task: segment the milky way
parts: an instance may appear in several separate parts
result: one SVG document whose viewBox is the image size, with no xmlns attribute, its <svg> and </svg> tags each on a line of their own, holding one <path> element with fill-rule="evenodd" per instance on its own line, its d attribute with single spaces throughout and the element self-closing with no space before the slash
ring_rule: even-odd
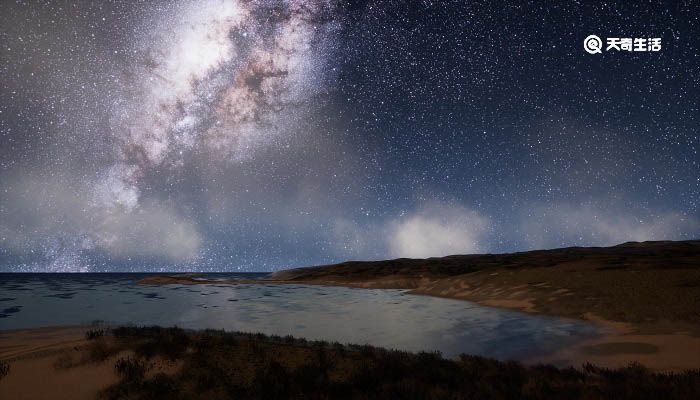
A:
<svg viewBox="0 0 700 400">
<path fill-rule="evenodd" d="M 300 114 L 305 102 L 322 90 L 326 68 L 324 54 L 332 44 L 333 26 L 329 17 L 333 10 L 331 5 L 316 1 L 266 1 L 252 2 L 194 1 L 167 11 L 163 22 L 142 38 L 142 64 L 136 65 L 127 80 L 125 89 L 129 98 L 113 110 L 117 117 L 115 130 L 121 132 L 119 154 L 123 164 L 115 165 L 108 177 L 107 190 L 118 192 L 105 198 L 131 210 L 138 204 L 138 182 L 145 169 L 157 167 L 165 163 L 177 167 L 181 162 L 181 155 L 197 147 L 209 152 L 213 162 L 247 157 L 259 146 L 274 140 L 276 135 L 283 134 Z"/>
<path fill-rule="evenodd" d="M 689 239 L 700 235 L 700 138 L 698 10 L 692 3 L 660 4 L 545 5 L 539 2 L 264 0 L 156 1 L 150 2 L 1 3 L 0 8 L 0 270 L 23 271 L 186 270 L 266 270 L 355 259 L 438 256 L 457 253 L 498 252 L 577 245 L 611 245 L 630 240 Z M 660 37 L 663 45 L 660 52 L 587 54 L 582 40 L 592 34 L 621 37 Z"/>
</svg>

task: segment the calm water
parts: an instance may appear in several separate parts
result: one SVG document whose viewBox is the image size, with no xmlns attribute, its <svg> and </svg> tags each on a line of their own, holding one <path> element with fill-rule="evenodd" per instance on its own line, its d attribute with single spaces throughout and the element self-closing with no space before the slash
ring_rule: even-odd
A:
<svg viewBox="0 0 700 400">
<path fill-rule="evenodd" d="M 176 285 L 154 286 L 134 283 L 148 274 L 0 274 L 0 329 L 9 329 L 89 323 L 99 321 L 114 324 L 154 324 L 196 329 L 205 328 L 260 332 L 350 343 L 367 344 L 413 351 L 424 350 L 437 350 L 450 357 L 463 353 L 482 355 L 503 359 L 523 359 L 534 355 L 547 353 L 597 333 L 597 328 L 582 322 L 536 316 L 481 306 L 469 302 L 405 294 L 403 290 L 380 290 L 298 285 Z M 217 274 L 209 276 L 221 278 L 261 278 L 264 274 Z"/>
</svg>

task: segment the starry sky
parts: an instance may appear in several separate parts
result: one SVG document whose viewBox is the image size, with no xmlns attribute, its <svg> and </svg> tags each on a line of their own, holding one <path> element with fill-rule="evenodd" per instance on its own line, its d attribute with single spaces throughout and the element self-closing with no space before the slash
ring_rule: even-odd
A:
<svg viewBox="0 0 700 400">
<path fill-rule="evenodd" d="M 93 2 L 4 1 L 0 5 L 0 271 L 262 271 L 343 261 L 513 251 L 570 246 L 611 245 L 631 241 L 700 238 L 700 7 L 692 2 L 598 2 L 483 1 L 181 0 Z M 662 38 L 662 49 L 656 52 L 605 51 L 594 55 L 583 51 L 584 38 L 593 34 L 606 37 Z"/>
</svg>

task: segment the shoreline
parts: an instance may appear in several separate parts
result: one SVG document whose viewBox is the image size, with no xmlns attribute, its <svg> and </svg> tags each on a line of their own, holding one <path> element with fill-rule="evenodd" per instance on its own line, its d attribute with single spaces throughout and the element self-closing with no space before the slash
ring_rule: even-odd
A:
<svg viewBox="0 0 700 400">
<path fill-rule="evenodd" d="M 398 289 L 405 290 L 407 294 L 436 297 L 473 302 L 482 306 L 497 308 L 560 319 L 568 319 L 590 323 L 600 328 L 600 334 L 580 341 L 560 349 L 551 354 L 535 356 L 522 362 L 528 365 L 543 363 L 561 367 L 570 366 L 578 366 L 589 363 L 608 368 L 619 368 L 627 366 L 631 363 L 639 363 L 653 371 L 666 372 L 679 372 L 691 369 L 700 369 L 700 325 L 678 321 L 666 321 L 662 320 L 639 323 L 612 320 L 601 317 L 591 312 L 575 317 L 567 313 L 561 314 L 544 311 L 537 307 L 535 299 L 524 288 L 516 288 L 508 295 L 503 288 L 497 288 L 487 295 L 471 296 L 469 291 L 441 292 L 433 289 L 442 282 L 424 279 L 412 281 L 424 286 L 403 287 L 399 283 L 408 280 L 393 280 L 369 282 L 328 281 L 318 280 L 287 280 L 277 279 L 210 281 L 199 278 L 195 280 L 186 276 L 171 275 L 144 278 L 139 284 L 213 284 L 300 285 L 335 286 L 362 289 Z"/>
<path fill-rule="evenodd" d="M 700 326 L 683 322 L 659 321 L 644 323 L 635 323 L 615 321 L 603 318 L 589 312 L 577 318 L 570 315 L 562 315 L 544 312 L 537 308 L 532 299 L 488 298 L 484 299 L 432 293 L 421 288 L 382 287 L 374 285 L 342 284 L 334 282 L 277 281 L 273 284 L 302 284 L 380 289 L 403 289 L 409 294 L 444 298 L 471 302 L 483 306 L 497 308 L 560 319 L 568 319 L 590 323 L 600 328 L 600 334 L 592 338 L 582 340 L 548 355 L 534 357 L 523 362 L 527 364 L 544 363 L 559 366 L 579 366 L 587 362 L 607 368 L 619 368 L 627 366 L 631 363 L 637 362 L 654 371 L 677 372 L 700 368 Z M 262 281 L 254 284 L 264 284 Z"/>
</svg>

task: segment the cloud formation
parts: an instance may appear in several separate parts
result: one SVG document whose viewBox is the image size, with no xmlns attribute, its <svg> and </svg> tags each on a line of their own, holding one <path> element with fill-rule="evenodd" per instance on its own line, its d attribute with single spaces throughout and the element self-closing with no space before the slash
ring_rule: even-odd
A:
<svg viewBox="0 0 700 400">
<path fill-rule="evenodd" d="M 389 223 L 387 234 L 388 254 L 392 257 L 420 258 L 483 252 L 486 248 L 485 239 L 490 227 L 490 220 L 476 211 L 459 206 L 454 206 L 434 203 L 407 216 L 398 219 Z"/>
<path fill-rule="evenodd" d="M 344 256 L 360 258 L 420 258 L 475 253 L 487 251 L 487 241 L 492 223 L 487 216 L 463 206 L 440 202 L 432 202 L 379 224 L 362 226 L 348 219 L 337 219 L 334 228 L 334 236 L 337 243 L 336 250 Z"/>
<path fill-rule="evenodd" d="M 609 246 L 631 241 L 694 239 L 700 229 L 700 220 L 674 211 L 663 211 L 626 207 L 620 202 L 608 201 L 604 204 L 600 201 L 583 204 L 576 204 L 564 202 L 524 204 L 522 217 L 511 222 L 500 221 L 494 217 L 463 206 L 441 202 L 432 202 L 404 214 L 384 221 L 363 225 L 349 219 L 336 219 L 333 228 L 335 250 L 339 257 L 357 259 L 416 258 L 436 257 L 457 254 L 483 253 L 494 250 L 490 246 L 494 241 L 495 232 L 513 241 L 522 243 L 522 250 L 563 247 L 575 245 L 584 246 Z"/>
<path fill-rule="evenodd" d="M 522 217 L 519 227 L 529 248 L 549 248 L 575 244 L 587 246 L 595 245 L 602 246 L 613 245 L 629 241 L 688 239 L 700 231 L 700 220 L 674 211 L 657 211 L 635 208 L 608 201 L 603 205 L 601 201 L 578 204 L 559 202 L 535 205 L 529 208 L 529 215 Z"/>
<path fill-rule="evenodd" d="M 24 174 L 1 182 L 0 190 L 8 194 L 3 200 L 3 218 L 0 222 L 0 234 L 4 248 L 14 251 L 19 255 L 30 255 L 31 260 L 50 263 L 48 271 L 82 271 L 88 268 L 82 253 L 86 251 L 100 251 L 116 260 L 140 257 L 176 262 L 190 261 L 197 258 L 203 238 L 196 226 L 170 205 L 152 199 L 135 209 L 133 196 L 121 192 L 104 194 L 111 195 L 116 199 L 114 207 L 106 208 L 100 202 L 96 205 L 91 185 L 84 185 L 68 177 L 62 177 L 60 181 L 40 179 Z"/>
</svg>

